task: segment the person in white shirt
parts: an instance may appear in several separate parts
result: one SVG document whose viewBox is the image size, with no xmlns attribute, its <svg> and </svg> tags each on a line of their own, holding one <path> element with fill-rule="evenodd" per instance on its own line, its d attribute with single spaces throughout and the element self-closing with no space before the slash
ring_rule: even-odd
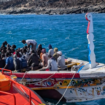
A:
<svg viewBox="0 0 105 105">
<path fill-rule="evenodd" d="M 35 40 L 30 39 L 28 40 L 22 40 L 23 45 L 24 44 L 27 44 L 29 48 L 31 45 L 32 47 L 31 51 L 32 50 L 34 50 L 36 53 L 36 49 L 37 43 Z"/>
<path fill-rule="evenodd" d="M 49 45 L 49 49 L 48 54 L 49 55 L 53 56 L 54 52 L 54 50 L 53 50 L 51 45 Z"/>
<path fill-rule="evenodd" d="M 58 67 L 57 69 L 57 62 L 53 59 L 51 55 L 48 55 L 49 58 L 47 67 L 43 67 L 43 69 L 49 69 L 51 71 L 57 71 Z"/>
<path fill-rule="evenodd" d="M 57 63 L 59 68 L 64 69 L 66 68 L 65 61 L 65 59 L 63 55 L 62 57 L 62 53 L 63 52 L 59 51 L 56 53 L 60 56 L 57 58 Z"/>
</svg>

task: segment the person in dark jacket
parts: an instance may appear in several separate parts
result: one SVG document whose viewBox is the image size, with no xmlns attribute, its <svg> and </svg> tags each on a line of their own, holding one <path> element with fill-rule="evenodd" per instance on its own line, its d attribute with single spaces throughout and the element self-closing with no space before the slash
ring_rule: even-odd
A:
<svg viewBox="0 0 105 105">
<path fill-rule="evenodd" d="M 30 54 L 29 58 L 27 62 L 29 67 L 30 65 L 31 67 L 32 63 L 35 63 L 35 65 L 39 66 L 40 60 L 38 56 L 34 51 L 33 49 L 31 52 L 31 56 Z"/>
<path fill-rule="evenodd" d="M 4 63 L 6 63 L 4 67 L 4 70 L 6 68 L 7 69 L 14 70 L 13 58 L 12 58 L 10 53 L 8 51 L 6 54 L 7 59 L 6 57 L 6 62 Z"/>
<path fill-rule="evenodd" d="M 39 44 L 37 49 L 37 53 L 40 58 L 40 55 L 42 50 L 42 46 L 43 45 Z"/>
<path fill-rule="evenodd" d="M 0 68 L 3 68 L 5 65 L 5 59 L 2 59 L 2 55 L 0 53 Z M 5 56 L 5 55 L 4 54 L 4 56 Z"/>
</svg>

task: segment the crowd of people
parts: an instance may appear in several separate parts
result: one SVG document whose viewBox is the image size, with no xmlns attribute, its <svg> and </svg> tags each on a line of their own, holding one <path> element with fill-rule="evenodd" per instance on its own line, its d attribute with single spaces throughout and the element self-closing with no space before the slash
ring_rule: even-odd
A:
<svg viewBox="0 0 105 105">
<path fill-rule="evenodd" d="M 41 46 L 43 45 L 39 44 L 37 49 L 37 42 L 34 40 L 22 40 L 22 42 L 24 45 L 24 47 L 22 48 L 17 48 L 16 50 L 16 45 L 10 45 L 6 42 L 8 41 L 3 42 L 1 47 L 0 50 L 0 68 L 8 69 L 12 70 L 16 70 L 21 71 L 21 69 L 28 68 L 26 69 L 32 70 L 36 70 L 41 68 L 45 70 L 48 69 L 51 71 L 55 71 L 59 69 L 58 68 L 64 69 L 66 68 L 65 63 L 65 59 L 62 55 L 62 53 L 60 50 L 59 52 L 57 48 L 55 48 L 53 49 L 52 45 L 47 46 L 49 47 L 48 53 L 47 51 L 46 53 L 46 49 Z"/>
</svg>

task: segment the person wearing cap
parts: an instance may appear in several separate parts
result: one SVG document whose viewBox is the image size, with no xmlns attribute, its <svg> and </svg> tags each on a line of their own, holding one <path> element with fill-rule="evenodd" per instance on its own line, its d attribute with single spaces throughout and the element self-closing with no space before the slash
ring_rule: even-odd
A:
<svg viewBox="0 0 105 105">
<path fill-rule="evenodd" d="M 50 46 L 49 44 L 49 48 L 48 55 L 49 55 L 53 56 L 54 52 L 54 51 L 51 44 Z"/>
<path fill-rule="evenodd" d="M 57 71 L 58 67 L 57 69 L 57 62 L 53 59 L 51 55 L 48 55 L 49 59 L 48 60 L 48 65 L 45 67 L 43 67 L 44 70 L 49 69 L 51 71 Z"/>
<path fill-rule="evenodd" d="M 57 63 L 59 68 L 64 69 L 66 68 L 65 61 L 65 59 L 63 55 L 62 57 L 62 53 L 63 52 L 59 51 L 57 53 L 59 57 L 57 59 Z"/>
<path fill-rule="evenodd" d="M 47 66 L 48 62 L 48 54 L 46 53 L 46 49 L 42 49 L 42 54 L 43 52 L 42 57 L 42 64 L 45 68 Z"/>
<path fill-rule="evenodd" d="M 54 48 L 54 51 L 53 58 L 57 61 L 58 56 L 57 51 L 58 53 L 58 48 Z"/>
<path fill-rule="evenodd" d="M 31 50 L 34 50 L 36 53 L 36 49 L 37 43 L 35 40 L 30 39 L 28 40 L 22 40 L 22 41 L 23 44 L 27 44 L 30 49 L 30 46 L 32 46 Z"/>
</svg>

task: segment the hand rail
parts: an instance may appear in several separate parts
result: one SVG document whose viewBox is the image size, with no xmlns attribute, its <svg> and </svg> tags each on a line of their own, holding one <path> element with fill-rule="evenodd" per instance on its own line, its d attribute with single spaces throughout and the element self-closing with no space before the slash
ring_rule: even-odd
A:
<svg viewBox="0 0 105 105">
<path fill-rule="evenodd" d="M 12 75 L 12 71 L 7 69 L 4 69 L 0 68 L 1 71 L 2 69 L 2 74 L 4 74 L 4 71 L 9 71 L 10 73 L 10 75 Z"/>
<path fill-rule="evenodd" d="M 16 99 L 15 95 L 13 95 L 13 94 L 2 91 L 0 91 L 0 93 L 9 95 L 13 96 L 14 99 L 14 105 L 16 105 Z"/>
<path fill-rule="evenodd" d="M 27 88 L 21 84 L 17 83 L 17 82 L 12 80 L 12 79 L 10 79 L 13 83 L 19 85 L 22 91 L 24 92 L 26 95 L 27 93 L 25 91 L 24 89 L 26 89 L 28 91 L 29 94 L 28 95 L 29 95 L 29 105 L 33 105 L 31 104 L 31 91 Z M 23 89 L 23 88 L 25 88 Z"/>
<path fill-rule="evenodd" d="M 30 90 L 26 88 L 24 87 L 22 88 L 20 84 L 20 86 L 21 88 L 25 94 L 27 94 L 23 88 L 25 88 L 27 90 L 28 90 L 29 96 L 29 104 L 31 105 L 31 91 Z"/>
<path fill-rule="evenodd" d="M 29 93 L 28 95 L 29 95 L 29 103 L 31 105 L 31 91 L 27 88 L 21 84 L 20 84 L 15 81 L 14 81 L 11 78 L 9 78 L 11 80 L 11 88 L 12 88 L 12 83 L 17 84 L 19 86 L 20 85 L 21 88 L 24 88 L 24 89 L 22 89 L 24 93 L 25 92 L 27 94 L 24 89 L 28 90 L 28 93 Z M 11 70 L 5 69 L 2 70 L 2 68 L 0 68 L 0 70 L 2 70 L 2 74 L 4 74 L 4 71 L 9 71 L 11 76 L 12 75 L 12 71 Z M 16 98 L 15 95 L 13 95 L 15 97 L 15 102 L 14 105 L 17 105 L 15 104 L 16 103 Z M 6 92 L 7 94 L 10 94 L 10 93 L 8 93 Z M 4 92 L 5 93 L 5 92 Z M 12 95 L 12 94 L 11 94 Z"/>
</svg>

